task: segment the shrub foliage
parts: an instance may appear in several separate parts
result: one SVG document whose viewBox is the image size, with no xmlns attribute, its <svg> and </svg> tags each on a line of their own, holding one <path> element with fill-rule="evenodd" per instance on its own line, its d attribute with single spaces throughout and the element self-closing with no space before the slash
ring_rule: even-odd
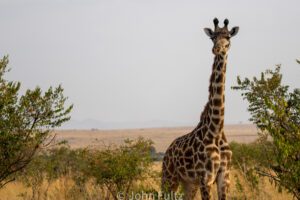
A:
<svg viewBox="0 0 300 200">
<path fill-rule="evenodd" d="M 15 174 L 26 166 L 32 159 L 35 154 L 41 147 L 50 143 L 53 139 L 50 133 L 51 129 L 59 126 L 66 121 L 70 119 L 69 113 L 72 111 L 72 105 L 65 108 L 65 103 L 66 99 L 63 94 L 63 90 L 61 86 L 54 88 L 50 87 L 45 93 L 38 86 L 33 90 L 27 90 L 24 95 L 19 95 L 19 92 L 21 84 L 18 82 L 8 81 L 3 77 L 7 71 L 8 57 L 3 57 L 0 61 L 0 188 L 4 186 L 7 183 L 15 179 Z"/>
<path fill-rule="evenodd" d="M 153 158 L 151 157 L 152 141 L 141 138 L 134 140 L 125 140 L 123 144 L 119 146 L 106 146 L 101 149 L 93 149 L 89 148 L 81 149 L 71 149 L 67 146 L 63 146 L 42 152 L 19 174 L 18 180 L 31 188 L 32 194 L 23 194 L 23 198 L 40 199 L 47 199 L 48 193 L 48 188 L 58 180 L 66 184 L 60 186 L 60 191 L 64 191 L 63 199 L 89 199 L 93 200 L 98 199 L 118 199 L 118 194 L 122 194 L 123 199 L 128 199 L 131 192 L 137 187 L 136 183 L 142 182 L 155 174 L 151 170 Z M 41 184 L 46 182 L 46 186 Z"/>
<path fill-rule="evenodd" d="M 280 66 L 276 66 L 275 70 L 268 70 L 262 73 L 261 74 L 260 78 L 255 77 L 251 80 L 247 78 L 241 80 L 239 76 L 237 79 L 237 86 L 231 87 L 235 90 L 241 91 L 243 98 L 247 100 L 249 104 L 248 111 L 250 112 L 251 116 L 250 120 L 257 126 L 261 137 L 260 140 L 262 146 L 260 151 L 263 152 L 264 159 L 257 159 L 259 162 L 256 170 L 259 174 L 270 178 L 270 180 L 274 181 L 279 188 L 284 187 L 298 199 L 300 199 L 300 115 L 300 89 L 295 89 L 290 92 L 289 86 L 282 84 L 282 75 L 280 72 Z M 260 152 L 256 152 L 257 156 L 261 154 Z"/>
</svg>

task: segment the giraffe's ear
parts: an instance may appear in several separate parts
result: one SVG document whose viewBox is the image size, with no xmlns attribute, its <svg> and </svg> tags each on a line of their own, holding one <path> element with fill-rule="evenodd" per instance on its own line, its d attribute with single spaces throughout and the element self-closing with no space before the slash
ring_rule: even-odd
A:
<svg viewBox="0 0 300 200">
<path fill-rule="evenodd" d="M 213 31 L 209 28 L 204 28 L 204 32 L 211 38 L 213 37 Z"/>
<path fill-rule="evenodd" d="M 230 33 L 230 37 L 231 37 L 235 36 L 238 32 L 239 31 L 239 27 L 233 27 L 229 33 Z"/>
</svg>

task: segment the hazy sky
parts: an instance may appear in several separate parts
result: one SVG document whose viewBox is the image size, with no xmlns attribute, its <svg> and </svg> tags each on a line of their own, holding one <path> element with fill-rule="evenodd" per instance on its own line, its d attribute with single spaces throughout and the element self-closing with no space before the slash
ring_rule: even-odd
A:
<svg viewBox="0 0 300 200">
<path fill-rule="evenodd" d="M 76 120 L 91 119 L 110 122 L 162 120 L 193 124 L 197 122 L 208 97 L 208 86 L 213 58 L 211 51 L 212 43 L 202 30 L 206 27 L 213 27 L 212 19 L 217 16 L 222 22 L 226 16 L 229 20 L 229 27 L 240 26 L 240 33 L 233 39 L 229 54 L 226 81 L 226 123 L 246 122 L 249 116 L 246 111 L 247 105 L 236 91 L 229 89 L 235 84 L 237 75 L 252 77 L 260 72 L 277 64 L 283 64 L 284 81 L 294 87 L 299 87 L 300 65 L 296 64 L 295 59 L 300 57 L 300 18 L 299 14 L 300 0 L 275 1 L 265 0 L 237 1 L 144 0 L 96 0 L 0 0 L 0 56 L 9 54 L 11 71 L 8 75 L 8 79 L 21 81 L 23 89 L 32 88 L 38 85 L 45 89 L 51 85 L 62 84 L 69 99 L 75 106 L 72 116 Z"/>
</svg>

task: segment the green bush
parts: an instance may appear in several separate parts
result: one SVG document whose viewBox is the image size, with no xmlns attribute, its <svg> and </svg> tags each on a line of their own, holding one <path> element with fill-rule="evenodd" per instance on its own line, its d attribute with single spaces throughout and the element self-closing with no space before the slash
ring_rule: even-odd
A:
<svg viewBox="0 0 300 200">
<path fill-rule="evenodd" d="M 84 176 L 83 171 L 86 167 L 84 162 L 82 162 L 83 158 L 87 155 L 87 151 L 84 149 L 79 149 L 73 150 L 66 146 L 62 146 L 58 148 L 48 149 L 45 151 L 39 153 L 30 163 L 26 168 L 19 172 L 17 177 L 18 181 L 22 182 L 25 186 L 31 188 L 31 194 L 21 194 L 25 200 L 27 198 L 32 200 L 39 199 L 48 199 L 48 190 L 53 183 L 58 180 L 63 183 L 59 189 L 61 191 L 63 191 L 65 199 L 80 199 L 79 196 L 83 199 L 89 199 L 87 198 L 82 198 L 87 195 L 87 187 L 88 178 Z M 67 184 L 72 181 L 73 184 Z M 76 194 L 73 194 L 75 190 L 76 190 Z"/>
<path fill-rule="evenodd" d="M 57 180 L 65 182 L 59 188 L 65 199 L 89 199 L 93 200 L 98 199 L 107 199 L 111 197 L 118 200 L 118 193 L 122 193 L 127 200 L 130 193 L 140 188 L 140 182 L 157 175 L 151 170 L 153 158 L 151 157 L 152 141 L 139 138 L 136 140 L 125 140 L 123 145 L 117 146 L 105 146 L 100 149 L 71 149 L 67 146 L 47 150 L 39 154 L 19 175 L 18 180 L 27 186 L 31 188 L 32 194 L 24 193 L 20 195 L 25 199 L 47 199 L 48 195 L 48 187 Z"/>
<path fill-rule="evenodd" d="M 9 182 L 14 181 L 16 173 L 28 165 L 37 151 L 51 143 L 54 137 L 50 134 L 52 129 L 59 126 L 66 121 L 70 119 L 69 113 L 71 112 L 72 106 L 65 107 L 66 99 L 63 94 L 63 90 L 61 86 L 54 88 L 50 87 L 45 93 L 38 86 L 33 90 L 27 90 L 24 95 L 19 95 L 21 83 L 4 80 L 4 76 L 7 71 L 8 58 L 4 57 L 3 59 L 0 59 L 0 189 Z"/>
<path fill-rule="evenodd" d="M 298 199 L 300 199 L 300 89 L 294 89 L 291 93 L 289 90 L 289 86 L 282 84 L 282 75 L 280 72 L 280 65 L 274 70 L 268 70 L 261 74 L 260 78 L 254 77 L 253 80 L 246 78 L 242 81 L 238 76 L 237 82 L 237 86 L 234 86 L 233 89 L 242 91 L 242 96 L 248 101 L 249 105 L 248 109 L 251 115 L 250 120 L 254 122 L 258 128 L 262 143 L 262 147 L 255 155 L 260 155 L 263 153 L 265 157 L 270 159 L 265 159 L 257 158 L 258 166 L 256 170 L 260 175 L 268 177 L 273 182 L 280 188 L 283 187 L 293 194 Z"/>
<path fill-rule="evenodd" d="M 97 184 L 104 185 L 110 192 L 114 199 L 118 200 L 118 193 L 121 192 L 123 196 L 127 199 L 135 182 L 144 180 L 152 175 L 151 165 L 152 163 L 151 153 L 152 145 L 153 144 L 151 140 L 147 140 L 140 138 L 136 140 L 125 140 L 124 144 L 117 148 L 109 146 L 104 149 L 100 150 L 93 150 L 89 157 L 87 157 L 88 167 L 86 173 L 96 179 Z"/>
</svg>

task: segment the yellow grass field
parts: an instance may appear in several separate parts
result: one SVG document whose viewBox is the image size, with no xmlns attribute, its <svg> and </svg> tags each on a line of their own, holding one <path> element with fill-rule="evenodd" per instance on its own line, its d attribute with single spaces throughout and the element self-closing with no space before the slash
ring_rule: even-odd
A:
<svg viewBox="0 0 300 200">
<path fill-rule="evenodd" d="M 284 190 L 282 193 L 277 192 L 277 191 L 273 185 L 271 185 L 267 179 L 264 179 L 260 185 L 259 185 L 261 192 L 259 197 L 255 196 L 255 192 L 252 191 L 250 187 L 246 185 L 242 177 L 236 170 L 232 170 L 231 175 L 231 187 L 229 193 L 229 199 L 238 199 L 245 200 L 243 199 L 256 200 L 291 200 L 294 198 Z M 17 183 L 12 183 L 7 185 L 4 189 L 0 190 L 0 200 L 20 200 L 24 198 L 18 197 L 18 194 L 28 192 L 26 193 L 31 193 L 31 190 L 20 183 L 16 182 Z M 72 187 L 72 182 L 67 179 L 61 179 L 50 186 L 48 193 L 48 198 L 46 199 L 53 200 L 66 200 L 65 195 L 67 191 L 68 187 Z M 235 185 L 235 177 L 240 177 L 241 183 L 244 187 L 244 194 L 241 194 L 241 192 L 238 192 Z M 159 180 L 149 180 L 144 183 L 148 188 L 149 185 L 159 191 Z M 153 165 L 153 169 L 159 172 L 161 169 L 161 162 L 157 162 Z M 213 200 L 217 199 L 216 186 L 214 185 L 212 192 Z M 99 191 L 99 196 L 103 196 L 103 191 Z M 43 186 L 44 188 L 47 186 Z"/>
<path fill-rule="evenodd" d="M 176 138 L 180 136 L 188 133 L 192 131 L 194 127 L 184 127 L 180 128 L 157 128 L 137 129 L 115 130 L 70 130 L 56 131 L 57 139 L 60 140 L 67 140 L 71 147 L 75 148 L 86 147 L 88 146 L 93 147 L 100 147 L 104 144 L 121 144 L 126 138 L 135 139 L 141 136 L 145 138 L 153 140 L 157 152 L 164 152 L 170 143 Z M 228 125 L 224 127 L 227 138 L 229 142 L 234 141 L 246 143 L 254 141 L 257 138 L 256 129 L 253 125 Z"/>
<path fill-rule="evenodd" d="M 189 132 L 194 128 L 190 127 L 185 127 L 181 128 L 163 128 L 141 129 L 117 130 L 71 130 L 55 131 L 57 140 L 67 140 L 71 148 L 92 147 L 97 148 L 101 148 L 101 145 L 106 144 L 121 144 L 123 140 L 127 138 L 134 139 L 140 137 L 148 138 L 154 141 L 154 146 L 158 152 L 164 152 L 170 143 L 177 137 Z M 284 191 L 282 193 L 278 193 L 273 185 L 272 186 L 266 178 L 259 186 L 262 193 L 259 198 L 251 195 L 252 189 L 247 185 L 244 189 L 245 194 L 244 198 L 236 189 L 236 177 L 240 178 L 242 186 L 246 185 L 241 175 L 236 170 L 232 170 L 231 175 L 231 186 L 229 199 L 246 199 L 245 196 L 249 199 L 284 200 L 294 199 Z M 254 141 L 257 137 L 255 127 L 250 125 L 227 125 L 225 128 L 227 137 L 229 141 L 234 141 L 247 143 Z M 30 193 L 32 190 L 17 182 L 6 185 L 0 192 L 0 200 L 14 200 L 23 199 L 18 195 L 21 193 Z M 59 180 L 51 185 L 48 191 L 47 199 L 64 200 L 64 191 L 73 183 L 70 183 L 66 180 Z M 149 185 L 150 183 L 154 189 L 159 189 L 159 180 L 149 180 Z M 161 162 L 156 162 L 153 167 L 153 169 L 160 173 L 161 167 Z M 213 199 L 217 199 L 216 191 L 214 186 L 213 193 Z"/>
</svg>

